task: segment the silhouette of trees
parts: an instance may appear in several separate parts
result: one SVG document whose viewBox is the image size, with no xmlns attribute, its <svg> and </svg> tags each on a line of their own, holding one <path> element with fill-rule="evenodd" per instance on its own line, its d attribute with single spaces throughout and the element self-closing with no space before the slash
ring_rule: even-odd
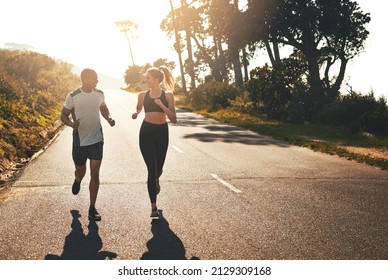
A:
<svg viewBox="0 0 388 280">
<path fill-rule="evenodd" d="M 302 53 L 305 57 L 308 64 L 308 81 L 310 92 L 318 105 L 331 102 L 338 96 L 340 87 L 344 78 L 347 62 L 355 57 L 363 50 L 365 41 L 369 33 L 364 26 L 371 20 L 369 14 L 361 11 L 359 6 L 355 1 L 344 0 L 247 0 L 245 6 L 241 5 L 243 1 L 233 0 L 194 0 L 189 3 L 182 0 L 179 5 L 171 11 L 161 24 L 161 28 L 170 36 L 174 33 L 179 46 L 177 50 L 181 56 L 185 50 L 187 58 L 185 72 L 192 78 L 199 79 L 198 75 L 193 74 L 193 68 L 196 73 L 203 72 L 208 69 L 215 80 L 220 82 L 233 80 L 237 88 L 242 86 L 243 80 L 247 81 L 247 66 L 254 55 L 257 48 L 265 48 L 273 68 L 281 64 L 280 49 L 284 46 L 288 46 Z M 245 80 L 242 75 L 241 67 L 244 67 Z M 185 44 L 181 38 L 187 39 Z M 191 42 L 195 42 L 195 46 L 191 46 Z"/>
</svg>

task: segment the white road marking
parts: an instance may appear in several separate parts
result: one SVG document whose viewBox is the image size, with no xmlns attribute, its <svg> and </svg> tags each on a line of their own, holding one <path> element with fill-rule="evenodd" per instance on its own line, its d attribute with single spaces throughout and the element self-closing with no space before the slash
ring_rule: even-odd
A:
<svg viewBox="0 0 388 280">
<path fill-rule="evenodd" d="M 213 178 L 214 178 L 221 183 L 227 187 L 231 190 L 236 193 L 241 193 L 242 191 L 232 185 L 219 177 L 219 176 L 215 174 L 211 174 Z"/>
<path fill-rule="evenodd" d="M 172 149 L 173 148 L 180 153 L 183 153 L 183 151 L 174 145 L 172 145 Z"/>
</svg>

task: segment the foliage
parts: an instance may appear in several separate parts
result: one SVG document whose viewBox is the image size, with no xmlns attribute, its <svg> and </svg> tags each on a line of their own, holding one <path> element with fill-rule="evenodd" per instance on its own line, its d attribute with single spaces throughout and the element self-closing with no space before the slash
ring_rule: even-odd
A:
<svg viewBox="0 0 388 280">
<path fill-rule="evenodd" d="M 143 67 L 136 65 L 132 66 L 129 66 L 126 71 L 124 76 L 125 82 L 128 85 L 134 85 L 138 83 L 142 80 L 143 76 L 142 75 Z"/>
<path fill-rule="evenodd" d="M 176 66 L 175 62 L 171 61 L 166 60 L 168 59 L 162 58 L 157 59 L 152 65 L 148 63 L 145 64 L 141 66 L 137 65 L 132 66 L 128 66 L 128 67 L 124 76 L 124 80 L 131 90 L 141 89 L 139 90 L 141 90 L 146 88 L 144 84 L 144 78 L 143 80 L 144 75 L 149 68 L 152 67 L 156 67 L 165 66 L 172 71 L 175 67 Z"/>
<path fill-rule="evenodd" d="M 66 94 L 77 85 L 79 81 L 78 77 L 71 73 L 71 65 L 53 59 L 45 55 L 27 51 L 13 51 L 0 49 L 0 131 L 1 139 L 0 156 L 12 160 L 22 157 L 29 157 L 32 153 L 40 148 L 44 141 L 41 133 L 55 122 L 59 118 L 60 110 L 64 101 Z"/>
<path fill-rule="evenodd" d="M 244 91 L 233 100 L 229 100 L 230 105 L 229 108 L 233 111 L 241 113 L 254 113 L 255 111 L 255 107 L 254 109 L 253 103 L 251 99 L 251 95 L 248 91 Z"/>
<path fill-rule="evenodd" d="M 332 102 L 338 95 L 340 87 L 344 78 L 347 63 L 363 50 L 365 41 L 369 33 L 364 26 L 370 21 L 369 13 L 363 13 L 356 2 L 348 0 L 306 0 L 302 1 L 288 0 L 264 0 L 262 1 L 250 1 L 252 8 L 265 9 L 261 13 L 262 22 L 266 26 L 258 39 L 268 38 L 269 41 L 291 46 L 301 52 L 305 57 L 308 64 L 308 82 L 311 90 L 310 94 L 322 105 Z M 332 77 L 328 75 L 337 68 L 331 67 L 335 64 L 339 65 L 337 74 Z"/>
<path fill-rule="evenodd" d="M 189 101 L 191 105 L 198 108 L 205 107 L 209 107 L 214 110 L 215 109 L 227 108 L 229 105 L 231 100 L 233 100 L 240 95 L 240 91 L 232 85 L 228 84 L 224 82 L 218 82 L 213 80 L 199 86 L 193 90 L 189 94 Z"/>
<path fill-rule="evenodd" d="M 251 80 L 247 82 L 246 87 L 250 94 L 254 106 L 259 113 L 261 111 L 270 117 L 276 119 L 296 123 L 301 123 L 312 118 L 313 101 L 308 94 L 308 86 L 306 82 L 306 78 L 307 66 L 303 58 L 296 53 L 288 59 L 284 59 L 280 65 L 276 67 L 271 67 L 267 64 L 263 67 L 259 67 L 251 71 Z"/>
<path fill-rule="evenodd" d="M 340 96 L 337 100 L 323 109 L 317 117 L 319 122 L 331 126 L 343 128 L 349 128 L 352 133 L 366 132 L 382 136 L 388 136 L 388 108 L 387 101 L 383 98 L 376 100 L 372 91 L 369 95 L 364 95 L 354 92 L 350 92 L 350 94 Z"/>
<path fill-rule="evenodd" d="M 350 0 L 247 0 L 243 8 L 240 1 L 218 0 L 196 0 L 188 4 L 186 0 L 181 0 L 181 6 L 174 8 L 162 23 L 160 27 L 170 35 L 178 33 L 176 45 L 181 47 L 176 51 L 180 54 L 186 50 L 189 59 L 193 51 L 195 60 L 188 59 L 185 70 L 188 75 L 192 76 L 191 70 L 194 64 L 197 73 L 210 72 L 214 79 L 218 81 L 235 81 L 236 86 L 240 88 L 242 79 L 241 66 L 247 71 L 248 60 L 252 58 L 256 47 L 265 47 L 271 60 L 273 67 L 278 67 L 281 62 L 279 47 L 286 45 L 291 47 L 304 55 L 308 67 L 306 81 L 309 91 L 305 98 L 314 99 L 314 109 L 332 102 L 339 94 L 339 90 L 345 76 L 346 67 L 349 60 L 354 58 L 363 50 L 365 41 L 369 33 L 364 26 L 371 21 L 369 14 L 361 11 L 358 3 Z M 195 79 L 201 79 L 200 75 L 196 75 Z M 195 47 L 191 47 L 191 42 L 195 43 Z M 300 104 L 294 110 L 299 111 Z M 185 38 L 186 44 L 181 38 Z"/>
<path fill-rule="evenodd" d="M 120 32 L 124 33 L 125 36 L 128 42 L 132 63 L 133 66 L 135 66 L 134 58 L 131 45 L 131 40 L 129 39 L 132 39 L 136 37 L 136 32 L 135 32 L 138 28 L 139 27 L 137 23 L 133 22 L 130 20 L 123 20 L 119 21 L 116 21 L 115 24 L 120 30 Z"/>
</svg>

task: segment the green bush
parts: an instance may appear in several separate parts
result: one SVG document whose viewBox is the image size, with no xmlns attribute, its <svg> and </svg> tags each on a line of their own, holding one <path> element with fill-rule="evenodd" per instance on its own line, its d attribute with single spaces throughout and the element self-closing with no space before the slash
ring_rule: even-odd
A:
<svg viewBox="0 0 388 280">
<path fill-rule="evenodd" d="M 251 102 L 250 93 L 246 91 L 245 91 L 234 99 L 235 100 L 230 100 L 230 108 L 234 111 L 242 113 L 252 113 L 254 112 L 254 108 L 252 100 Z"/>
<path fill-rule="evenodd" d="M 317 120 L 322 123 L 331 126 L 345 128 L 349 128 L 352 133 L 367 132 L 377 135 L 385 136 L 388 135 L 388 110 L 387 101 L 383 98 L 376 100 L 372 91 L 367 95 L 363 95 L 352 91 L 350 94 L 342 95 L 333 103 L 326 106 L 318 115 Z"/>
<path fill-rule="evenodd" d="M 255 68 L 251 72 L 251 80 L 246 83 L 246 87 L 250 94 L 253 104 L 257 111 L 265 113 L 271 118 L 294 123 L 301 123 L 307 120 L 311 120 L 313 112 L 313 101 L 308 93 L 309 89 L 306 80 L 307 65 L 303 59 L 295 56 L 282 60 L 282 64 L 276 67 L 271 67 L 267 64 L 262 67 Z"/>
<path fill-rule="evenodd" d="M 40 132 L 46 129 L 56 121 L 60 115 L 60 110 L 63 105 L 66 94 L 79 84 L 79 77 L 75 75 L 71 72 L 71 65 L 54 59 L 39 53 L 24 51 L 13 51 L 0 49 L 0 133 L 1 137 L 0 156 L 12 160 L 22 157 L 28 157 L 44 144 L 45 139 L 41 139 Z"/>
<path fill-rule="evenodd" d="M 198 108 L 209 107 L 215 110 L 229 107 L 230 101 L 235 99 L 236 97 L 240 95 L 240 91 L 232 85 L 225 82 L 221 83 L 213 80 L 200 85 L 189 93 L 189 99 L 191 106 Z"/>
</svg>

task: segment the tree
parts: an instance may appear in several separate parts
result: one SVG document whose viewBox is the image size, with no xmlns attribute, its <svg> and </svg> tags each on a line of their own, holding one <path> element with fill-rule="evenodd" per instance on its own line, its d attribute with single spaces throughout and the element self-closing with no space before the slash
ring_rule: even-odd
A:
<svg viewBox="0 0 388 280">
<path fill-rule="evenodd" d="M 186 49 L 187 54 L 187 58 L 184 63 L 183 68 L 184 68 L 184 72 L 188 74 L 191 80 L 190 82 L 192 90 L 196 85 L 195 62 L 193 58 L 193 50 L 192 43 L 193 37 L 196 32 L 196 30 L 200 25 L 201 20 L 198 11 L 196 7 L 191 6 L 192 3 L 188 4 L 185 0 L 181 0 L 181 6 L 176 8 L 162 21 L 161 25 L 161 29 L 167 33 L 170 37 L 177 32 L 179 36 L 179 40 L 175 44 L 175 49 L 181 50 Z"/>
<path fill-rule="evenodd" d="M 191 17 L 189 16 L 192 9 L 191 10 L 189 6 L 186 1 L 187 0 L 181 0 L 181 4 L 183 13 L 188 20 L 184 20 L 183 22 L 183 26 L 186 34 L 186 40 L 188 56 L 186 63 L 191 80 L 191 88 L 193 89 L 196 87 L 194 66 L 193 53 L 191 41 L 192 37 L 190 23 L 191 25 Z"/>
<path fill-rule="evenodd" d="M 224 16 L 229 15 L 230 19 L 229 21 L 223 21 L 227 24 L 224 24 L 224 33 L 228 47 L 229 59 L 233 66 L 234 74 L 235 84 L 237 88 L 242 88 L 243 84 L 243 78 L 241 69 L 240 50 L 244 48 L 245 44 L 242 36 L 244 36 L 241 31 L 242 21 L 242 14 L 238 8 L 238 1 L 234 0 L 233 4 L 229 4 L 229 0 L 223 0 L 221 4 L 227 9 L 223 10 L 227 13 Z"/>
<path fill-rule="evenodd" d="M 129 47 L 132 63 L 133 66 L 135 66 L 135 64 L 132 51 L 130 39 L 132 39 L 134 36 L 134 32 L 137 28 L 138 30 L 138 24 L 135 23 L 129 20 L 123 20 L 121 21 L 117 21 L 116 20 L 115 25 L 120 28 L 120 32 L 123 32 L 127 39 Z"/>
<path fill-rule="evenodd" d="M 142 75 L 143 67 L 136 65 L 132 65 L 134 66 L 129 66 L 126 71 L 124 78 L 127 85 L 133 85 L 140 82 L 142 79 Z"/>
<path fill-rule="evenodd" d="M 173 61 L 168 61 L 168 60 L 164 58 L 160 58 L 153 63 L 154 67 L 166 66 L 171 70 L 175 69 L 176 65 L 177 64 Z"/>
<path fill-rule="evenodd" d="M 318 106 L 323 104 L 332 102 L 339 94 L 339 89 L 344 78 L 347 62 L 359 54 L 364 47 L 364 43 L 369 33 L 364 26 L 370 21 L 369 13 L 363 13 L 357 3 L 349 0 L 305 0 L 301 1 L 291 0 L 278 0 L 273 2 L 276 6 L 270 10 L 265 14 L 265 22 L 269 41 L 283 44 L 291 46 L 302 52 L 306 59 L 308 64 L 309 74 L 308 79 L 311 89 L 311 93 L 314 97 Z M 331 71 L 335 72 L 334 65 L 339 64 L 338 74 L 330 76 Z"/>
<path fill-rule="evenodd" d="M 181 76 L 182 88 L 185 94 L 186 92 L 187 94 L 186 81 L 184 75 L 184 70 L 182 56 L 182 51 L 181 40 L 178 29 L 176 25 L 173 26 L 175 37 L 175 41 L 174 48 L 178 55 L 178 58 Z M 174 23 L 175 21 L 175 13 L 174 8 L 172 2 L 172 0 L 169 0 L 170 3 L 171 13 Z M 161 27 L 162 29 L 162 24 Z"/>
<path fill-rule="evenodd" d="M 270 42 L 270 32 L 274 32 L 272 21 L 270 19 L 275 17 L 277 9 L 279 0 L 247 0 L 247 10 L 243 14 L 243 22 L 242 26 L 244 29 L 240 33 L 245 35 L 243 39 L 250 47 L 251 52 L 255 51 L 256 47 L 265 48 L 272 65 L 275 67 L 281 65 L 281 60 L 279 50 L 279 42 L 275 40 L 276 36 L 271 36 L 272 40 Z"/>
</svg>

